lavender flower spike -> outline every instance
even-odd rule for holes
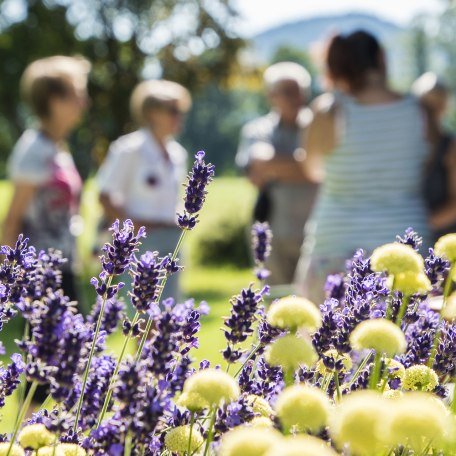
[[[191,170],[188,176],[188,181],[186,185],[186,190],[184,198],[184,211],[180,214],[178,214],[178,224],[180,228],[187,230],[193,229],[196,225],[199,211],[200,211],[204,203],[207,194],[206,187],[213,180],[215,167],[209,163],[206,164],[204,160],[205,155],[204,151],[198,151],[195,156],[195,161]]]
[[[264,280],[269,275],[269,271],[264,266],[265,263],[270,254],[271,250],[272,233],[267,222],[262,223],[260,222],[255,222],[252,227],[252,251],[255,264],[255,274],[259,280]]]

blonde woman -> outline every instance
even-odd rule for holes
[[[79,122],[87,105],[87,78],[90,68],[89,62],[83,59],[63,56],[55,56],[34,61],[27,67],[22,77],[21,86],[23,96],[36,117],[37,124],[35,128],[27,129],[16,143],[9,160],[8,167],[9,176],[14,186],[13,198],[4,223],[3,243],[10,245],[14,243],[19,233],[24,233],[38,250],[52,248],[60,250],[69,261],[64,267],[62,286],[66,294],[72,298],[76,297],[74,278],[75,250],[75,235],[79,225],[78,209],[81,186],[81,180],[66,144],[66,139]]]
[[[186,151],[174,138],[181,129],[185,113],[191,108],[191,98],[189,92],[182,86],[174,82],[163,80],[149,80],[141,83],[134,89],[131,99],[131,112],[140,128],[134,132],[121,137],[111,144],[107,157],[98,174],[100,198],[106,217],[109,221],[130,218],[136,226],[144,225],[147,230],[147,238],[143,240],[143,250],[157,250],[163,255],[173,251],[179,236],[179,230],[176,224],[176,213],[178,208],[181,185],[185,178],[187,157]],[[179,296],[178,278],[175,274],[168,282],[164,296]]]

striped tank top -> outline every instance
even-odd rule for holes
[[[315,257],[348,258],[357,248],[363,248],[369,253],[377,246],[395,240],[396,235],[401,234],[409,227],[413,227],[423,238],[423,250],[428,248],[430,237],[424,200],[422,193],[423,170],[429,147],[425,137],[424,117],[416,99],[409,96],[394,102],[376,105],[362,105],[347,97],[338,98],[338,130],[339,144],[325,160],[326,177],[310,220],[306,227],[305,251]]]

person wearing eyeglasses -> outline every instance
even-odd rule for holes
[[[67,296],[74,300],[77,296],[75,275],[76,265],[76,235],[80,234],[82,227],[81,218],[79,214],[79,204],[82,182],[67,144],[67,139],[82,118],[88,104],[87,81],[91,65],[88,61],[79,57],[53,56],[33,61],[25,70],[21,80],[21,90],[24,100],[34,116],[36,126],[25,130],[15,145],[8,162],[8,174],[13,186],[13,197],[4,222],[2,244],[14,245],[20,232],[30,238],[30,242],[38,251],[52,249],[59,250],[68,261],[62,266],[62,288]]]
[[[269,273],[268,282],[272,285],[288,285],[292,283],[303,240],[303,229],[314,202],[319,183],[309,181],[303,171],[302,162],[305,158],[305,153],[301,146],[303,136],[312,119],[312,114],[307,105],[310,94],[311,77],[305,68],[295,62],[279,62],[266,69],[263,78],[271,111],[267,114],[251,121],[243,127],[235,162],[246,174],[251,183],[257,187],[258,195],[252,218],[259,221],[268,221],[273,232],[272,249],[268,262]]]
[[[103,207],[106,220],[110,223],[116,219],[122,220],[131,219],[136,226],[146,226],[147,236],[143,241],[142,250],[159,251],[161,255],[171,253],[174,249],[180,233],[176,223],[176,213],[178,209],[181,186],[185,179],[187,168],[187,151],[173,138],[181,131],[185,113],[191,108],[191,97],[187,89],[177,83],[165,80],[147,80],[137,85],[132,94],[130,104],[131,114],[141,128],[118,139],[111,144],[107,156],[98,173],[97,180],[100,193],[100,201]],[[173,276],[168,280],[164,297],[179,296],[178,277]]]

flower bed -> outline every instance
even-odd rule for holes
[[[60,289],[62,259],[57,251],[36,252],[21,235],[14,247],[3,247],[4,260],[0,267],[1,322],[3,326],[18,313],[27,321],[23,339],[17,342],[18,350],[0,372],[0,407],[17,388],[20,400],[12,434],[1,437],[0,455],[72,456],[95,455],[187,455],[256,456],[397,455],[456,455],[456,403],[448,390],[456,374],[456,297],[451,294],[456,268],[456,234],[441,238],[425,260],[419,254],[420,239],[411,229],[395,242],[379,247],[369,259],[360,251],[348,262],[345,273],[328,277],[325,302],[319,307],[304,298],[290,296],[274,301],[267,310],[264,301],[268,294],[266,261],[270,251],[271,232],[266,224],[255,224],[252,231],[255,263],[253,282],[231,300],[231,313],[223,320],[225,367],[213,366],[207,361],[193,366],[190,351],[199,344],[200,317],[208,311],[206,303],[161,301],[161,292],[169,276],[181,268],[177,256],[185,235],[195,227],[214,169],[198,152],[186,188],[184,212],[178,216],[182,234],[174,253],[163,257],[157,252],[148,252],[137,259],[135,254],[145,230],[136,231],[130,220],[112,225],[112,242],[103,248],[100,277],[92,279],[98,298],[89,316],[83,317]],[[117,296],[124,284],[118,281],[128,270],[132,278],[129,299],[136,312],[132,319],[124,317],[124,303]],[[121,325],[125,343],[117,359],[106,351],[105,338]],[[47,385],[49,396],[31,417],[25,418],[39,384]],[[430,297],[442,295],[442,311],[430,310]],[[129,341],[137,339],[135,356],[125,355]]]

